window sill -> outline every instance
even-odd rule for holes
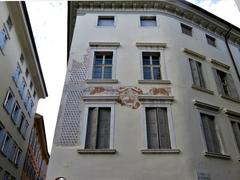
[[[196,90],[197,90],[208,93],[209,94],[213,95],[215,93],[212,91],[207,89],[196,85],[192,85],[192,88]]]
[[[212,158],[210,157],[215,158],[229,160],[231,159],[231,156],[229,155],[217,153],[207,152],[205,152],[205,156],[208,157]]]
[[[117,152],[116,149],[79,149],[76,151],[80,154],[115,154]]]
[[[222,98],[232,101],[238,103],[240,103],[240,100],[235,98],[233,98],[229,96],[221,95]]]
[[[179,154],[181,151],[178,149],[143,149],[141,150],[142,154]]]
[[[88,84],[117,84],[118,82],[118,80],[116,79],[98,79],[100,80],[96,79],[87,79],[84,81]]]
[[[138,83],[141,84],[171,84],[171,81],[169,80],[138,80]]]

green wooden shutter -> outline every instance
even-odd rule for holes
[[[85,146],[86,149],[96,149],[97,136],[98,120],[98,108],[94,107],[96,108],[89,108],[88,118],[87,127],[86,139]]]
[[[146,108],[146,118],[147,134],[147,140],[148,148],[151,149],[159,149],[160,146],[159,145],[158,127],[157,120],[157,109],[155,108]]]
[[[235,84],[233,80],[232,75],[228,73],[226,76],[227,84],[227,85],[229,92],[230,96],[235,99],[239,99],[239,96],[235,86]]]
[[[98,126],[97,143],[97,149],[104,149],[109,148],[110,134],[110,122],[111,112],[111,108],[99,108],[99,119]]]
[[[159,127],[158,125],[159,134],[160,148],[165,149],[171,149],[171,145],[170,138],[168,122],[167,109],[168,108],[158,108],[157,111],[158,109],[157,113],[158,117],[158,123]]]
[[[216,69],[214,68],[212,68],[214,77],[217,87],[218,93],[221,95],[225,95],[224,90],[222,84],[222,83]]]
[[[195,61],[191,59],[189,59],[190,63],[190,64],[192,75],[194,85],[200,86],[200,81],[198,73],[197,64],[196,66],[196,61]]]

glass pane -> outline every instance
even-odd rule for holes
[[[155,65],[159,65],[160,63],[159,56],[152,56],[152,64]]]
[[[154,67],[153,70],[154,79],[157,80],[161,79],[160,68],[161,67]]]
[[[104,79],[112,79],[112,67],[105,67],[104,70]]]
[[[93,73],[93,79],[101,79],[102,77],[102,67],[96,66],[94,66]]]
[[[144,79],[151,79],[151,71],[150,67],[145,67],[143,68],[144,72],[143,71],[144,74]]]
[[[143,65],[150,65],[150,56],[143,56]]]
[[[141,19],[141,26],[145,26],[143,27],[148,26],[157,26],[156,21],[156,20],[147,19],[143,19],[142,21]]]
[[[110,65],[112,64],[112,56],[105,56],[105,64]]]
[[[95,58],[95,64],[98,65],[100,64],[100,66],[103,62],[103,56],[96,55]]]
[[[112,18],[113,19],[101,18],[103,19],[99,19],[98,22],[98,26],[114,26],[114,19]]]

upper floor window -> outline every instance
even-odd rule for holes
[[[111,113],[111,107],[89,107],[88,111],[87,128],[86,133],[85,148],[88,149],[109,149],[110,147],[110,133]]]
[[[28,77],[29,73],[29,70],[27,68],[25,72],[26,77]]]
[[[9,135],[7,134],[6,133],[2,144],[1,150],[7,157],[11,143],[11,139]]]
[[[36,96],[36,91],[34,90],[33,95],[34,99]]]
[[[160,53],[158,52],[143,52],[142,54],[143,72],[143,76],[144,80],[161,80],[161,72],[160,57]]]
[[[230,97],[235,99],[239,99],[239,96],[232,77],[231,74],[227,73],[217,69],[213,68],[213,71],[219,94]]]
[[[98,21],[97,26],[114,26],[114,16],[98,16]]]
[[[30,83],[30,88],[32,91],[33,85],[32,80]]]
[[[18,166],[21,160],[22,153],[21,149],[17,148],[17,150],[15,156],[14,162],[16,166]]]
[[[170,135],[168,118],[167,107],[146,107],[145,112],[146,110],[146,120],[147,140],[147,145],[149,149],[171,149],[171,144]]]
[[[26,81],[23,79],[19,87],[19,91],[21,98],[24,98],[25,93],[24,95],[25,92],[26,86]]]
[[[193,84],[200,87],[205,88],[205,84],[202,70],[202,64],[200,62],[190,59],[189,59],[191,70],[193,80]]]
[[[10,16],[8,16],[7,23],[8,28],[10,31],[13,25],[12,21]]]
[[[232,127],[236,142],[237,147],[239,152],[240,152],[240,121],[236,122],[238,121],[231,121],[231,123]]]
[[[182,23],[181,24],[182,33],[186,34],[187,35],[192,36],[192,27],[189,26]]]
[[[221,149],[219,139],[217,134],[215,122],[215,118],[214,116],[201,113],[200,112],[202,122],[203,134],[204,134],[207,150],[208,152],[221,154]]]
[[[5,29],[1,29],[3,30],[0,30],[0,50],[1,50],[3,55],[4,55],[2,49],[3,51],[3,47],[4,48],[6,43],[8,39],[6,30]]]
[[[15,123],[17,123],[19,116],[20,112],[20,108],[18,104],[16,103],[15,102],[14,108],[11,115],[12,119]]]
[[[0,123],[0,149],[2,147],[3,141],[5,137],[5,131],[2,125]]]
[[[9,154],[9,157],[10,161],[14,162],[17,150],[17,144],[12,140],[11,146]]]
[[[113,56],[113,52],[95,52],[94,58],[93,71],[92,78],[95,79],[112,79],[112,69],[113,63],[112,65]]]
[[[216,39],[214,37],[207,35],[206,34],[206,38],[209,45],[216,47]]]
[[[18,83],[19,78],[21,73],[21,69],[18,63],[15,71],[15,72],[13,76],[13,79],[15,83]]]
[[[157,23],[156,16],[141,16],[140,19],[140,26],[145,27],[151,26],[149,27],[153,26],[157,26]]]
[[[10,114],[12,111],[14,103],[14,97],[11,91],[9,90],[7,93],[7,95],[5,99],[4,106],[7,112]]]
[[[20,56],[20,61],[22,65],[24,62],[24,57],[22,53]]]

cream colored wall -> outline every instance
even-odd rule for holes
[[[214,67],[211,63],[209,59],[214,58],[230,66],[230,71],[233,76],[239,95],[240,93],[240,84],[225,45],[224,39],[192,24],[176,18],[159,13],[116,13],[112,12],[106,13],[98,12],[100,13],[89,13],[77,16],[76,22],[70,54],[68,69],[72,64],[72,60],[82,62],[84,55],[89,47],[89,42],[120,42],[121,46],[117,48],[116,63],[116,79],[119,80],[119,84],[109,85],[95,84],[87,86],[111,86],[115,87],[124,86],[136,86],[146,91],[153,87],[170,87],[175,100],[172,104],[172,111],[174,131],[176,138],[176,146],[181,150],[181,154],[160,154],[144,155],[139,151],[144,148],[144,124],[142,107],[134,110],[115,103],[115,113],[114,146],[118,153],[111,155],[82,155],[77,153],[77,149],[84,143],[80,142],[79,147],[66,147],[53,145],[48,172],[47,179],[53,179],[59,176],[67,177],[65,179],[77,180],[81,179],[86,180],[102,179],[107,180],[134,180],[156,179],[171,180],[175,179],[182,180],[191,180],[196,179],[196,170],[209,172],[212,180],[238,180],[240,176],[240,171],[238,158],[239,154],[237,151],[230,122],[226,115],[221,112],[216,115],[216,121],[221,131],[225,154],[231,155],[231,160],[227,160],[205,157],[203,133],[201,132],[199,112],[193,104],[191,100],[195,99],[239,112],[240,104],[224,99],[219,96],[211,68]],[[167,80],[171,80],[171,85],[138,84],[138,82],[141,78],[141,50],[136,47],[136,42],[156,42],[167,43],[167,47],[161,55],[161,59],[165,58]],[[209,94],[192,89],[192,78],[188,59],[190,56],[182,52],[182,48],[188,48],[206,56],[206,60],[202,61],[204,74],[208,89],[213,90],[215,95]],[[157,15],[158,27],[139,27],[139,15]],[[115,15],[115,27],[96,27],[98,15]],[[193,38],[181,33],[180,21],[193,27]],[[208,45],[205,36],[206,33],[216,38],[217,44],[216,48]],[[82,132],[84,128],[83,123],[79,132]],[[232,50],[237,48],[233,45],[231,45]],[[235,51],[234,56],[239,57]],[[85,108],[82,103],[81,108]]]
[[[21,42],[19,41],[19,37],[15,30],[15,25],[14,18],[12,18],[13,26],[10,32],[9,31],[10,36],[10,40],[8,40],[3,50],[5,55],[3,56],[0,52],[0,104],[1,102],[0,111],[0,120],[6,129],[23,152],[21,162],[18,168],[17,168],[6,158],[2,155],[0,155],[0,166],[18,179],[20,179],[26,152],[27,148],[28,141],[30,134],[31,128],[33,125],[33,117],[29,117],[25,107],[23,101],[20,97],[18,90],[12,78],[14,73],[18,62],[19,63],[22,71],[22,75],[25,79],[27,84],[27,89],[29,89],[34,105],[33,112],[35,113],[39,98],[37,96],[34,100],[33,95],[33,90],[30,90],[30,80],[32,77],[30,68],[28,68],[30,73],[27,79],[25,75],[26,66],[28,66],[28,62],[33,60],[25,56],[25,60],[23,65],[21,64],[20,59],[21,51],[24,55]],[[7,92],[9,88],[10,88],[15,96],[15,99],[19,104],[21,110],[25,115],[29,125],[26,136],[26,140],[23,139],[16,126],[12,121],[10,117],[4,109],[3,105]],[[9,10],[6,2],[0,2],[0,28],[2,28],[7,19],[9,15]],[[0,180],[3,177],[4,171],[2,171],[0,175]]]

